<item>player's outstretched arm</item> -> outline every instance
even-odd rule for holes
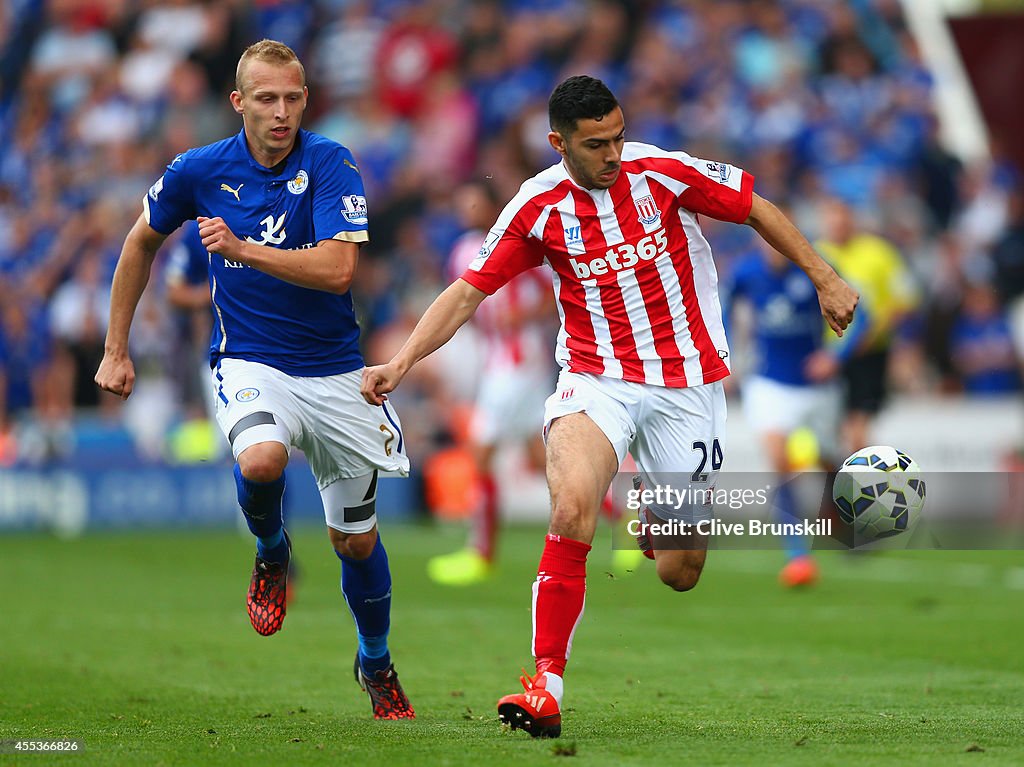
[[[226,260],[239,262],[293,284],[312,289],[342,294],[349,290],[358,259],[358,243],[339,240],[321,240],[313,248],[301,249],[281,249],[240,240],[220,217],[198,217],[199,231],[203,245],[209,252],[217,254]]]
[[[104,355],[94,379],[99,387],[127,399],[134,386],[135,374],[128,347],[130,329],[136,308],[148,282],[153,261],[166,236],[151,228],[142,214],[126,237],[115,271],[111,291],[110,315],[104,350]]]
[[[365,368],[363,372],[361,392],[368,403],[378,405],[387,399],[386,394],[394,390],[413,365],[448,342],[459,328],[470,318],[487,294],[461,279],[456,279],[428,308],[401,349],[388,364]]]
[[[754,228],[763,239],[799,267],[809,276],[816,288],[823,316],[838,336],[842,336],[844,331],[850,324],[860,296],[819,255],[791,221],[771,203],[754,193],[750,215],[745,223]]]

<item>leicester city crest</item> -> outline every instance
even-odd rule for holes
[[[298,195],[305,191],[309,183],[308,176],[305,170],[299,170],[295,177],[288,181],[287,186],[289,192],[293,194]]]
[[[238,391],[235,396],[236,400],[243,403],[249,402],[257,398],[260,394],[259,390],[253,387],[247,387]]]
[[[641,224],[645,226],[649,226],[657,222],[661,218],[661,213],[652,195],[648,195],[633,200],[638,213],[638,218]]]

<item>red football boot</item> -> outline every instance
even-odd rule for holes
[[[377,671],[372,677],[365,674],[362,670],[357,649],[354,666],[354,675],[357,682],[368,695],[371,702],[374,719],[384,720],[415,719],[415,712],[399,681],[393,663],[386,669]]]
[[[814,585],[818,579],[819,575],[818,566],[813,558],[809,556],[800,556],[792,559],[780,572],[779,577],[781,584],[789,588],[794,588]]]
[[[252,573],[247,599],[247,609],[252,626],[260,635],[269,636],[281,629],[286,612],[288,597],[287,583],[288,579],[289,562],[277,563],[266,561],[257,555]],[[290,540],[285,532],[285,538],[288,543],[289,559],[291,548]]]
[[[561,720],[559,704],[552,693],[545,689],[546,679],[544,673],[540,672],[531,679],[525,673],[520,679],[525,691],[504,696],[498,702],[498,713],[500,721],[514,729],[524,729],[533,737],[558,738],[561,732]]]

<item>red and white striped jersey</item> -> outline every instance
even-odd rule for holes
[[[698,225],[697,214],[737,223],[747,220],[752,205],[753,177],[739,168],[629,141],[623,150],[620,175],[611,189],[586,191],[574,182],[562,162],[528,180],[500,215],[462,279],[486,293],[493,293],[517,274],[546,262],[550,265],[561,326],[557,339],[556,360],[567,370],[671,387],[686,387],[717,381],[729,375],[728,349],[711,250]]]
[[[474,316],[474,324],[481,333],[484,343],[484,367],[487,374],[513,369],[528,369],[543,371],[551,369],[550,337],[554,329],[548,318],[550,307],[548,296],[551,282],[550,271],[545,267],[537,267],[518,274],[481,304]],[[486,234],[483,230],[471,230],[458,239],[451,252],[448,265],[451,279],[458,279],[477,257]]]

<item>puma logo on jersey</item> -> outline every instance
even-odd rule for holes
[[[268,215],[260,222],[264,228],[259,241],[249,236],[246,237],[246,241],[260,245],[279,245],[286,239],[287,234],[284,228],[284,221],[286,213],[282,213],[275,221],[273,214]]]
[[[240,201],[239,197],[239,193],[240,189],[244,186],[245,183],[239,184],[237,188],[231,188],[227,183],[223,183],[219,186],[221,191],[228,191],[235,197],[236,201]]]

